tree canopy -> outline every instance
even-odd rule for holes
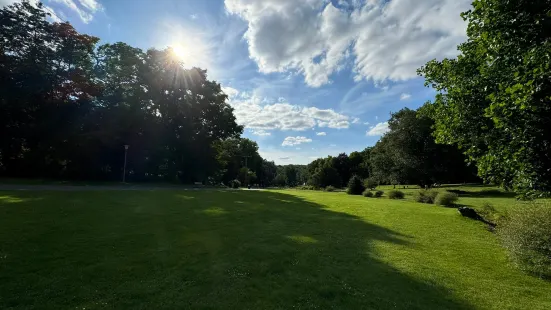
[[[456,59],[434,60],[429,62],[417,72],[426,78],[426,85],[433,87],[437,92],[435,100],[426,104],[422,111],[434,120],[435,135],[437,142],[457,145],[478,168],[479,175],[486,181],[529,195],[551,191],[551,73],[550,68],[551,0],[524,0],[512,1],[490,0],[474,0],[472,9],[462,14],[468,25],[467,32],[468,40],[458,47],[460,54]]]
[[[69,23],[51,23],[47,21],[48,14],[41,3],[34,4],[24,1],[0,9],[0,174],[6,176],[119,180],[122,174],[124,145],[128,145],[128,173],[131,180],[205,181],[210,178],[229,179],[219,173],[221,167],[235,174],[235,156],[249,153],[253,165],[258,169],[264,165],[255,142],[243,140],[238,154],[230,154],[231,160],[220,153],[220,145],[230,146],[241,135],[243,128],[236,123],[232,107],[226,103],[227,96],[223,93],[219,84],[208,79],[206,70],[195,68],[186,69],[170,49],[143,51],[123,43],[98,45],[99,38],[78,33]]]

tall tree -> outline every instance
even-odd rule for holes
[[[438,183],[463,181],[469,176],[464,173],[470,170],[465,168],[465,159],[456,148],[446,145],[436,144],[432,135],[432,126],[434,122],[428,117],[420,115],[416,111],[405,108],[392,114],[389,124],[390,131],[377,143],[372,152],[372,163],[374,176],[384,183],[397,184],[404,184],[413,183],[422,186]]]
[[[438,93],[434,101],[424,106],[424,112],[435,120],[435,135],[438,142],[458,145],[468,156],[469,160],[477,164],[479,175],[485,180],[529,195],[551,191],[551,84],[551,59],[548,54],[551,49],[551,0],[524,0],[512,1],[490,0],[475,0],[471,10],[461,15],[468,23],[468,41],[458,46],[460,54],[456,59],[432,60],[419,70],[419,74],[425,77],[427,85],[432,86]]]
[[[78,33],[69,23],[51,23],[47,21],[48,14],[41,3],[23,1],[0,9],[0,174],[8,176],[114,179],[122,177],[124,145],[130,145],[127,157],[129,180],[154,180],[159,178],[184,182],[205,181],[220,175],[218,160],[218,144],[224,140],[239,138],[243,128],[236,123],[233,110],[219,84],[208,79],[206,71],[198,68],[186,69],[171,49],[143,51],[123,43],[108,44],[97,47],[98,38]],[[255,143],[254,157],[250,161],[257,171],[262,163]]]

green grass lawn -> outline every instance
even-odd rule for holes
[[[551,283],[526,275],[511,266],[496,237],[482,224],[459,216],[457,210],[416,203],[409,200],[397,201],[311,191],[163,191],[0,192],[0,308],[95,309],[99,308],[168,309],[196,308],[205,309],[292,309],[551,309]],[[460,199],[461,204],[477,205],[486,199],[474,196]],[[514,204],[514,198],[490,197],[508,201]]]

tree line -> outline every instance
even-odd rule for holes
[[[158,180],[186,182],[207,181],[217,182],[237,178],[245,154],[260,180],[267,178],[260,166],[269,165],[257,154],[258,146],[252,141],[240,138],[243,128],[236,123],[232,107],[226,103],[227,96],[223,93],[219,84],[208,79],[206,70],[195,68],[185,69],[170,48],[163,50],[151,49],[146,51],[121,43],[98,45],[99,38],[79,33],[68,23],[49,23],[48,14],[41,3],[34,4],[24,1],[0,9],[0,175],[12,177],[32,177],[101,180],[121,180],[126,145],[128,179],[134,181],[154,181]]]
[[[460,15],[467,23],[467,41],[458,46],[459,55],[455,59],[431,60],[417,71],[425,80],[425,85],[436,90],[436,96],[417,111],[403,110],[393,114],[389,123],[390,131],[373,148],[362,151],[362,165],[354,164],[348,170],[342,163],[347,161],[345,154],[316,161],[308,166],[312,184],[342,186],[351,173],[389,183],[416,183],[422,185],[433,182],[456,182],[462,180],[471,180],[474,172],[486,183],[498,185],[508,190],[512,190],[524,197],[548,196],[551,189],[551,0],[475,0],[470,10]],[[348,161],[356,161],[357,154],[350,154]],[[468,165],[462,164],[464,158]]]
[[[316,188],[323,188],[330,186],[339,188],[346,187],[352,176],[356,176],[375,184],[389,184],[394,185],[415,184],[422,187],[431,186],[435,184],[477,182],[481,181],[477,176],[476,166],[466,162],[466,158],[459,149],[453,146],[436,143],[433,136],[434,121],[428,117],[415,110],[405,108],[392,114],[389,123],[389,131],[374,146],[348,154],[342,153],[337,156],[317,159],[305,166],[288,165],[278,167],[275,184],[290,186],[307,184]]]
[[[219,84],[208,79],[206,70],[195,68],[186,69],[170,49],[146,51],[121,43],[99,45],[99,38],[79,33],[68,23],[49,23],[43,5],[23,1],[0,9],[0,176],[120,180],[124,164],[124,146],[129,145],[127,160],[129,181],[228,182],[236,178],[246,184],[293,186],[307,184],[318,187],[343,187],[353,175],[382,184],[420,184],[471,182],[480,180],[510,189],[526,196],[542,196],[551,191],[551,26],[551,0],[478,0],[462,16],[468,22],[467,41],[458,46],[458,58],[431,61],[417,71],[436,92],[435,98],[417,110],[404,109],[392,114],[389,123],[390,130],[375,146],[356,152],[316,160],[306,166],[278,166],[261,158],[256,142],[240,137],[244,129],[236,123],[233,110]]]

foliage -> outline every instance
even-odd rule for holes
[[[415,192],[414,195],[414,200],[421,203],[434,204],[435,200],[439,193],[437,191],[433,190],[428,190],[422,189],[420,190]]]
[[[458,195],[450,192],[445,191],[443,192],[439,192],[434,201],[435,204],[441,206],[445,206],[449,207],[454,206],[458,199]]]
[[[392,190],[388,192],[388,198],[391,199],[404,199],[405,196],[404,192],[397,190]]]
[[[367,189],[361,194],[365,197],[366,197],[370,198],[374,196],[373,192],[371,190]]]
[[[384,191],[379,190],[375,192],[374,195],[375,198],[379,198],[383,196],[384,192]]]
[[[230,188],[232,188],[236,189],[240,187],[241,187],[241,182],[239,180],[235,179],[236,180],[231,180],[228,185],[229,185]]]
[[[0,175],[12,177],[29,177],[106,180],[120,180],[126,158],[127,179],[133,181],[169,180],[189,183],[222,178],[224,166],[218,162],[219,142],[240,137],[243,128],[236,123],[233,110],[219,84],[208,79],[206,71],[198,68],[185,69],[170,49],[143,51],[123,43],[106,44],[98,46],[99,38],[79,33],[68,23],[51,23],[47,21],[48,11],[42,4],[23,1],[0,9]],[[228,181],[237,176],[236,172],[224,180]],[[129,145],[126,156],[124,145]]]
[[[436,183],[449,183],[465,181],[471,179],[474,172],[466,167],[464,156],[454,147],[436,144],[432,135],[432,126],[434,122],[427,116],[419,115],[416,111],[405,108],[392,114],[389,123],[389,132],[383,136],[373,149],[371,153],[371,161],[373,172],[373,177],[380,182],[388,184],[416,184],[422,187]]]
[[[437,142],[457,145],[464,151],[470,161],[477,164],[479,175],[488,183],[496,184],[529,197],[551,191],[551,127],[548,122],[551,117],[551,60],[549,53],[551,42],[548,35],[551,31],[551,1],[522,0],[518,1],[478,0],[473,3],[473,8],[461,16],[468,22],[468,41],[458,46],[460,54],[456,59],[434,60],[429,62],[417,72],[425,78],[427,86],[432,86],[437,92],[436,99],[423,107],[423,114],[431,117],[435,122],[434,128]]]
[[[330,185],[326,187],[325,190],[325,191],[329,192],[333,192],[337,189],[333,186]]]
[[[513,208],[498,226],[498,233],[504,245],[509,251],[510,255],[513,260],[520,268],[537,276],[551,279],[551,206],[548,204],[532,205]]]
[[[285,187],[286,185],[286,178],[284,174],[277,174],[272,183],[274,184],[271,184],[277,187]]]
[[[330,185],[335,187],[339,187],[341,183],[341,179],[336,169],[330,166],[323,166],[316,169],[316,170],[312,175],[309,181],[309,184],[321,188],[323,188]]]
[[[477,212],[488,222],[492,223],[496,223],[500,220],[501,216],[493,205],[487,202],[483,203],[481,208]]]
[[[350,178],[347,188],[347,193],[350,195],[361,195],[365,189],[365,188],[362,181],[360,177],[359,177],[355,175]]]
[[[364,186],[369,189],[371,190],[375,189],[378,185],[378,183],[376,179],[374,178],[368,178],[364,180]]]

